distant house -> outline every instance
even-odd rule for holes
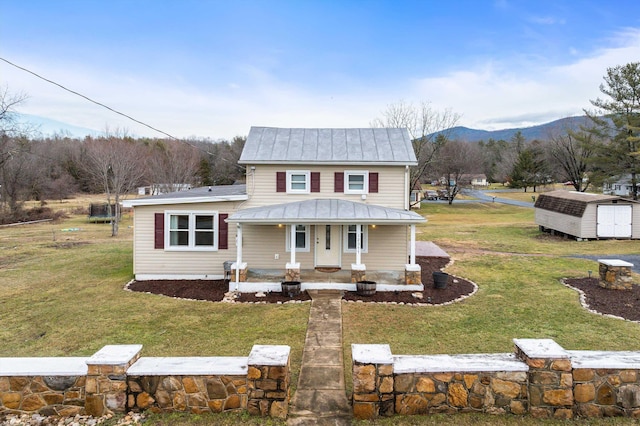
[[[636,239],[640,238],[640,204],[617,196],[559,190],[540,194],[535,203],[535,223],[539,225],[541,231],[583,239],[631,238]]]
[[[463,174],[460,178],[461,183],[464,185],[470,185],[474,187],[484,187],[488,186],[486,175],[482,174]]]
[[[175,183],[173,184],[154,184],[147,186],[138,187],[138,195],[154,195],[165,194],[173,192],[191,190],[191,184],[181,183]]]
[[[631,175],[627,174],[620,177],[616,180],[612,180],[603,184],[603,194],[622,196],[623,197],[628,197],[632,195],[633,191],[633,186],[631,180]],[[640,182],[637,182],[636,185],[638,194],[640,192]],[[640,181],[640,175],[639,178]]]
[[[308,288],[355,288],[354,282],[366,277],[390,288],[420,289],[420,266],[415,262],[416,225],[427,221],[409,208],[409,167],[417,163],[407,129],[312,129],[252,127],[238,163],[246,167],[246,185],[213,186],[125,201],[125,206],[134,207],[134,272],[137,279],[221,279],[225,274],[224,265],[233,262],[230,288],[245,291],[279,290],[280,280],[299,280]],[[319,274],[326,283],[305,282],[305,277]]]

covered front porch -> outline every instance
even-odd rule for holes
[[[380,291],[388,290],[418,291],[422,289],[420,266],[416,264],[416,224],[426,221],[423,217],[413,212],[337,199],[315,199],[303,201],[241,210],[227,219],[228,223],[236,225],[236,259],[231,267],[230,290],[245,292],[268,291],[280,291],[280,282],[285,281],[300,281],[303,289],[355,289],[355,283],[362,280],[375,281]]]

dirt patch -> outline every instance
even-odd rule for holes
[[[579,290],[584,294],[584,301],[588,308],[602,314],[612,315],[633,321],[640,321],[640,286],[634,284],[631,290],[617,290],[607,289],[599,286],[598,282],[599,278],[578,278],[574,279],[565,279],[564,283],[569,286]]]
[[[445,289],[435,289],[433,283],[432,272],[439,271],[449,262],[449,258],[439,257],[417,257],[416,262],[422,267],[422,280],[424,285],[423,298],[419,299],[412,296],[412,292],[403,291],[387,292],[377,292],[371,296],[361,296],[354,292],[345,292],[343,299],[348,300],[361,300],[365,302],[427,303],[438,304],[450,302],[472,293],[475,288],[474,284],[461,278],[450,277]],[[163,295],[172,297],[219,302],[223,300],[225,294],[228,290],[228,282],[221,280],[152,280],[148,281],[134,281],[128,286],[129,290]],[[306,292],[302,292],[297,296],[291,298],[279,292],[265,293],[265,297],[256,297],[255,293],[242,293],[236,301],[241,302],[253,302],[282,303],[292,301],[307,301],[311,299]]]

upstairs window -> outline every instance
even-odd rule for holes
[[[286,177],[287,181],[287,193],[310,193],[310,171],[287,171]]]
[[[368,171],[345,171],[344,174],[345,185],[344,192],[348,194],[368,194]]]

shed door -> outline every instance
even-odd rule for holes
[[[632,234],[632,205],[597,205],[597,236],[605,238],[631,238]]]

